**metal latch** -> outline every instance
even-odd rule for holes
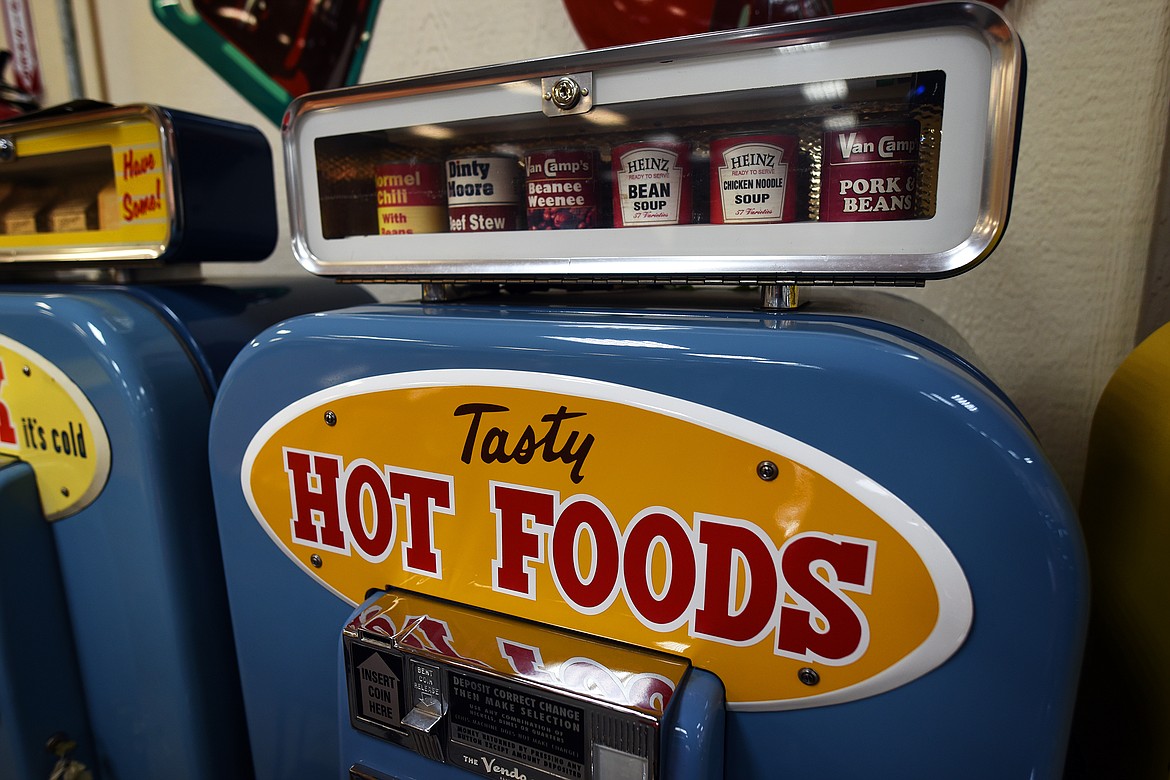
[[[591,72],[542,78],[541,84],[542,110],[546,116],[555,116],[579,114],[588,112],[593,107],[593,80]]]
[[[408,667],[415,699],[414,707],[402,719],[403,725],[429,734],[445,715],[447,710],[447,703],[443,688],[441,670],[436,666],[411,659]]]
[[[423,696],[416,705],[402,720],[403,725],[428,733],[438,724],[444,714],[441,700],[432,696]]]

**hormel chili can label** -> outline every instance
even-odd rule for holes
[[[529,230],[591,228],[599,225],[597,188],[598,154],[594,149],[563,149],[531,152],[526,159],[526,200]]]
[[[688,224],[691,220],[690,170],[689,147],[686,143],[663,141],[659,142],[635,142],[614,147],[612,158],[613,171],[616,185],[614,191],[614,225],[620,227]]]
[[[437,163],[421,162],[396,162],[379,165],[375,168],[379,233],[385,235],[441,232],[446,229],[445,221],[446,211],[441,169]]]
[[[519,159],[509,155],[477,155],[449,158],[446,162],[446,176],[449,230],[453,232],[479,232],[516,230],[522,227],[519,180],[521,169]]]
[[[798,140],[795,136],[779,135],[754,135],[713,139],[710,146],[711,160],[710,194],[712,223],[765,223],[794,221],[796,212],[795,198],[789,195],[789,172],[796,154]]]
[[[909,219],[916,217],[916,190],[919,158],[920,130],[916,121],[883,126],[867,126],[825,133],[823,151],[825,161],[821,194],[821,220],[826,221],[875,221]]]

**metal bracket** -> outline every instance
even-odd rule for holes
[[[591,71],[543,78],[541,83],[542,109],[544,114],[551,117],[586,113],[593,107],[593,79]]]

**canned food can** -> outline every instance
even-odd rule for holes
[[[518,230],[524,226],[520,200],[521,167],[519,158],[509,155],[485,154],[451,157],[446,162],[446,172],[448,225],[451,232],[484,232]]]
[[[529,152],[526,159],[526,197],[528,230],[593,228],[600,225],[598,186],[598,152],[594,149],[560,149]]]
[[[916,121],[880,126],[861,126],[845,130],[826,132],[823,139],[823,178],[820,196],[820,216],[823,221],[877,221],[911,219],[917,216],[917,181],[919,166],[920,128]]]
[[[615,183],[613,201],[615,226],[622,227],[689,224],[691,220],[691,185],[689,147],[688,143],[671,141],[640,141],[614,146],[612,154],[612,165]]]
[[[791,135],[768,134],[764,135],[740,135],[714,139],[710,143],[711,170],[710,181],[711,222],[719,224],[791,222],[796,218],[796,203],[791,191],[790,171],[794,173],[798,139]]]
[[[415,161],[404,161],[378,165],[375,169],[378,225],[380,235],[386,235],[441,232],[446,229],[446,208],[441,168],[437,162]]]

